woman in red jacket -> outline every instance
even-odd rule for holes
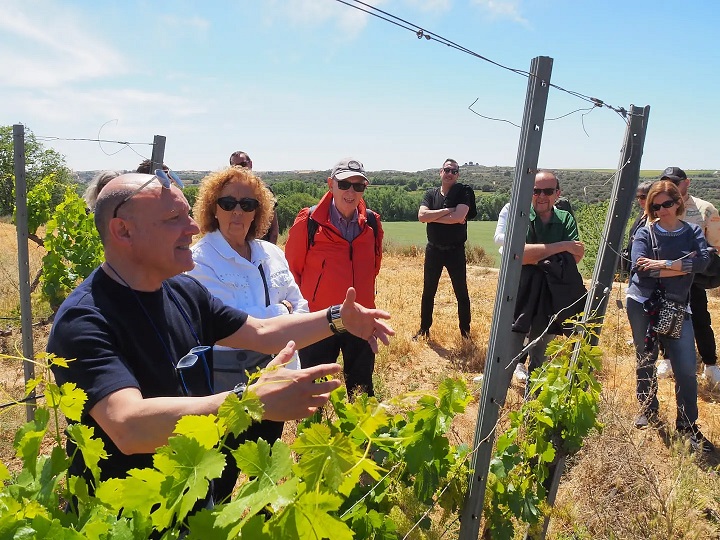
[[[354,287],[357,293],[357,302],[368,307],[375,307],[375,286],[381,263],[383,232],[378,215],[366,207],[363,197],[368,181],[362,163],[347,157],[336,164],[328,180],[328,191],[315,207],[301,210],[289,232],[285,250],[290,269],[311,311],[317,311],[342,302],[349,287]],[[299,351],[302,367],[335,362],[342,350],[346,386],[350,395],[361,390],[374,396],[372,378],[375,356],[368,343],[345,332],[343,328],[336,328],[335,335]]]

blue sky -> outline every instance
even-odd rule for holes
[[[251,154],[257,170],[329,169],[339,158],[351,155],[363,161],[369,170],[392,169],[413,171],[440,166],[446,156],[487,165],[515,165],[520,129],[507,123],[482,119],[467,109],[471,102],[480,114],[521,124],[527,79],[331,0],[152,1],[0,0],[0,56],[4,72],[0,82],[0,123],[21,123],[41,137],[98,138],[151,144],[154,134],[167,136],[166,161],[172,168],[206,170],[224,166],[231,152],[240,148]],[[588,2],[580,0],[371,0],[367,2],[509,67],[528,71],[533,56],[550,56],[554,61],[551,82],[618,107],[651,105],[642,169],[661,169],[672,164],[688,169],[719,168],[716,96],[720,93],[720,2],[709,0],[685,2],[651,0]],[[584,116],[578,113],[545,124],[539,166],[554,168],[616,168],[626,127],[616,112],[598,107]],[[151,152],[150,147],[47,140],[44,144],[60,151],[75,170],[132,168]],[[546,118],[555,118],[589,104],[562,92],[551,90]]]

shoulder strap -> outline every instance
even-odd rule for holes
[[[367,224],[373,229],[374,235],[377,238],[378,233],[377,228],[378,230],[377,218],[376,213],[371,210],[367,207],[366,212]]]
[[[655,259],[659,259],[659,253],[656,236],[652,226],[652,223],[646,222],[646,224],[649,230],[649,234],[651,239],[651,244],[653,252]]]
[[[317,231],[318,223],[314,220],[310,218],[317,205],[312,205],[314,206],[309,207],[307,224],[308,232],[308,236],[307,245],[308,249],[314,245],[314,237]]]
[[[270,304],[269,291],[266,276],[261,262],[258,267],[259,272],[263,282],[265,295],[265,301],[266,307],[271,305]]]
[[[319,224],[314,220],[310,218],[317,205],[309,207],[307,224],[308,230],[308,249],[314,245],[314,238]],[[366,208],[366,215],[367,223],[373,230],[375,238],[377,238],[378,232],[377,215],[371,210]]]

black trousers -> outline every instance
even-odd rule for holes
[[[691,317],[694,329],[697,349],[704,364],[709,365],[715,365],[717,361],[716,346],[714,333],[711,324],[711,317],[708,310],[708,303],[706,290],[693,283],[690,290],[690,305],[692,313]]]
[[[302,368],[310,367],[326,363],[332,363],[336,362],[341,351],[343,355],[343,368],[348,397],[358,392],[365,392],[370,396],[374,396],[372,377],[374,369],[375,355],[367,341],[349,333],[344,333],[331,336],[307,347],[299,350],[300,361]]]
[[[458,304],[458,314],[459,328],[462,335],[469,335],[471,318],[470,302],[467,284],[466,258],[464,244],[450,249],[441,249],[431,244],[427,244],[425,252],[424,273],[424,283],[421,304],[421,315],[420,332],[428,332],[433,322],[434,301],[443,268],[447,269]]]

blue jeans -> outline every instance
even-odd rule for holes
[[[675,391],[677,407],[676,426],[680,431],[694,426],[698,416],[695,341],[691,319],[685,318],[680,338],[674,339],[658,334],[659,341],[663,344],[666,354],[670,360],[675,380]],[[644,353],[644,341],[649,321],[642,304],[628,297],[626,305],[627,313],[633,336],[637,362],[636,371],[637,379],[636,388],[637,398],[641,405],[642,412],[657,412],[659,405],[657,397],[658,384],[655,362],[657,355],[657,343],[654,352]]]

